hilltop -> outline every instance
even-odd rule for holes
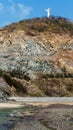
[[[24,20],[20,21],[16,23],[14,23],[10,25],[4,27],[3,29],[4,30],[2,31],[7,30],[7,32],[13,32],[15,30],[21,30],[25,31],[26,34],[29,35],[33,36],[38,35],[41,33],[46,32],[54,33],[58,34],[59,33],[61,34],[70,33],[72,36],[73,32],[73,23],[69,20],[65,18],[52,16],[49,18],[46,17],[42,18],[36,18]]]
[[[0,97],[11,96],[73,96],[73,45],[73,23],[67,19],[65,18],[51,16],[49,19],[45,17],[46,18],[37,18],[24,20],[17,22],[19,23],[14,23],[5,27],[0,30],[0,81]]]

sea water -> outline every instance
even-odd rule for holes
[[[0,109],[0,130],[7,130],[6,126],[12,124],[12,122],[14,119],[15,118],[10,115],[13,114],[15,112],[20,112],[25,110],[22,108],[9,108],[11,109],[3,108],[5,109]],[[17,119],[17,118],[16,117],[16,119]]]
[[[6,129],[5,125],[9,123],[11,122],[9,121],[10,119],[9,114],[10,116],[10,110],[8,109],[0,109],[0,130],[6,130]]]
[[[18,120],[18,116],[17,118],[13,117],[16,116],[17,113],[20,112],[21,113],[25,111],[30,111],[32,109],[29,107],[26,107],[22,108],[2,108],[4,109],[0,108],[0,130],[9,130],[5,127],[8,126],[13,125],[13,121]],[[13,114],[14,116],[11,115]],[[15,114],[15,115],[14,115],[14,114]]]

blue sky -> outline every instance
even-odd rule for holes
[[[47,8],[50,7],[51,9],[51,15],[60,16],[68,18],[71,20],[73,20],[73,0],[0,0],[0,27],[2,27],[13,22],[14,22],[24,19],[36,17],[41,17],[46,16],[46,12],[44,11],[46,7]]]

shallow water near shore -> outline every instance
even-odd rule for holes
[[[12,124],[12,122],[14,118],[14,117],[16,114],[16,113],[20,112],[20,113],[27,110],[28,110],[29,112],[30,108],[1,108],[0,111],[0,130],[7,130],[6,125],[8,125]],[[16,120],[18,119],[16,118],[15,118]],[[12,115],[13,115],[13,116],[12,117]]]
[[[0,130],[30,130],[28,129],[33,130],[55,130],[59,129],[64,130],[73,130],[73,105],[56,104],[52,104],[52,105],[41,107],[43,106],[37,106],[27,105],[25,106],[24,104],[24,108],[8,108],[0,109]],[[13,117],[12,115],[13,113]]]

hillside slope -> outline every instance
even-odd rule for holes
[[[50,18],[38,18],[20,21],[21,22],[10,24],[12,25],[7,26],[0,30],[0,95],[1,99],[6,96],[17,96],[15,95],[22,96],[73,96],[73,45],[73,23],[68,20],[64,18],[58,17],[59,18],[52,17]]]

